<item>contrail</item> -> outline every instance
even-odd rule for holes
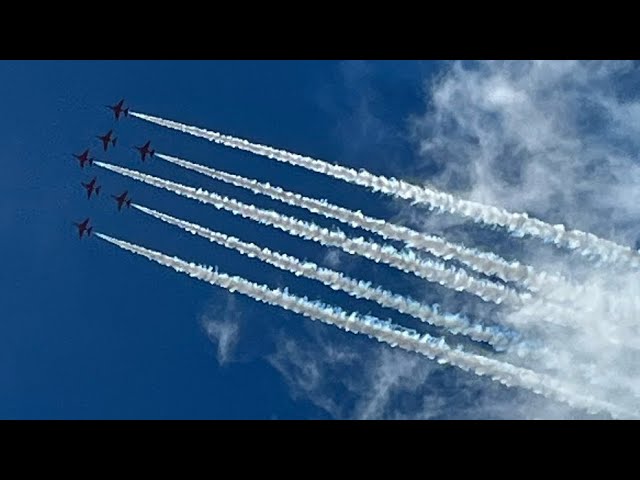
[[[490,252],[483,252],[450,242],[440,237],[426,235],[418,231],[383,220],[364,215],[359,211],[354,211],[332,204],[325,200],[314,199],[261,182],[225,172],[161,153],[155,155],[169,162],[212,178],[294,206],[304,208],[313,213],[317,213],[378,234],[387,239],[403,241],[409,246],[420,249],[447,260],[453,258],[481,273],[488,275],[495,275],[504,280],[522,284],[530,290],[555,302],[565,303],[571,300],[576,300],[585,289],[581,286],[572,284],[565,278],[545,272],[536,272],[532,266],[522,264],[516,261],[510,262],[501,257]],[[550,311],[566,315],[567,310],[560,306],[557,308],[549,307]],[[535,304],[534,311],[540,307]]]
[[[494,253],[480,251],[449,242],[440,237],[427,235],[410,228],[365,215],[359,211],[354,211],[332,204],[325,200],[319,200],[288,191],[281,188],[198,164],[176,157],[156,152],[157,157],[182,167],[205,175],[211,178],[249,190],[256,194],[261,194],[290,205],[303,208],[307,210],[380,235],[386,239],[401,241],[412,247],[423,250],[446,260],[454,258],[476,271],[488,275],[495,275],[507,282],[518,282],[536,293],[549,283],[566,282],[560,277],[550,275],[544,272],[538,273],[530,266],[514,261],[510,262]]]
[[[486,376],[507,386],[518,386],[553,399],[564,402],[575,408],[582,408],[591,413],[607,412],[615,418],[627,418],[635,415],[607,402],[599,400],[591,396],[576,393],[556,379],[527,369],[464,351],[461,347],[455,348],[450,347],[443,338],[434,337],[381,320],[375,317],[356,313],[348,313],[338,307],[327,305],[317,301],[311,301],[304,297],[299,297],[278,289],[271,289],[265,285],[258,284],[238,276],[231,276],[208,267],[198,265],[96,232],[96,236],[123,249],[212,285],[224,288],[233,293],[237,292],[263,303],[279,307],[315,320],[338,327],[349,332],[364,334],[381,342],[413,352],[419,353],[442,364],[450,364],[481,376]]]
[[[453,333],[466,335],[474,340],[485,342],[502,349],[508,345],[509,339],[498,329],[471,323],[467,318],[451,314],[440,314],[430,306],[377,287],[373,287],[371,283],[353,279],[333,270],[321,267],[311,262],[303,261],[295,257],[245,242],[235,237],[210,230],[194,223],[188,222],[140,205],[132,204],[133,207],[146,214],[196,235],[252,258],[256,258],[280,269],[321,282],[335,290],[341,290],[354,297],[374,301],[380,305],[414,317],[426,323],[449,330]]]
[[[198,189],[121,167],[101,162],[94,162],[94,165],[151,185],[213,206],[218,209],[223,209],[232,213],[281,230],[287,233],[320,243],[325,246],[332,246],[340,248],[348,253],[361,256],[379,263],[384,263],[407,273],[411,273],[430,281],[458,291],[464,291],[476,295],[484,300],[500,304],[505,303],[518,306],[532,297],[526,293],[520,294],[500,284],[468,275],[465,271],[448,266],[442,262],[435,262],[418,258],[414,251],[408,250],[401,252],[389,245],[382,245],[359,238],[350,238],[338,230],[331,230],[272,211],[262,209],[198,188]]]
[[[356,170],[324,161],[274,148],[216,132],[136,112],[131,112],[132,116],[169,128],[193,135],[229,147],[246,151],[323,174],[368,188],[374,191],[411,201],[415,204],[425,204],[430,207],[467,217],[476,222],[503,227],[516,236],[520,237],[529,235],[575,251],[585,256],[597,256],[608,262],[619,262],[636,268],[640,266],[640,252],[598,237],[593,234],[577,230],[567,230],[563,224],[552,225],[535,218],[531,218],[525,213],[513,213],[501,208],[458,198],[448,193],[424,186],[415,185],[405,181],[373,174],[363,169]]]

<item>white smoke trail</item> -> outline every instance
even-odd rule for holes
[[[454,258],[478,272],[488,275],[495,275],[507,282],[519,282],[531,290],[536,292],[552,283],[566,282],[564,279],[543,272],[537,273],[533,267],[514,261],[510,262],[503,258],[490,252],[484,252],[446,241],[442,238],[425,234],[404,226],[398,225],[379,219],[364,215],[361,211],[354,211],[330,203],[325,200],[319,200],[284,190],[279,187],[190,162],[186,160],[156,152],[156,156],[169,162],[220,181],[231,184],[291,205],[304,208],[311,212],[341,221],[354,227],[358,227],[380,235],[386,239],[401,241],[412,247],[420,249],[447,260]]]
[[[333,270],[321,267],[311,262],[306,262],[292,256],[270,250],[225,234],[213,231],[194,223],[188,222],[140,205],[132,204],[133,207],[146,214],[230,249],[233,249],[251,258],[256,258],[285,271],[319,281],[335,290],[341,290],[354,297],[374,301],[383,306],[414,317],[426,323],[445,328],[453,333],[466,335],[475,340],[485,342],[499,348],[505,348],[510,341],[503,333],[494,328],[471,324],[467,318],[451,314],[440,314],[430,306],[372,285],[371,283],[353,279]]]
[[[331,230],[268,210],[261,209],[202,189],[198,189],[121,167],[101,162],[94,162],[94,165],[134,179],[213,206],[272,227],[280,229],[290,234],[314,241],[326,246],[333,246],[355,255],[359,255],[379,263],[384,263],[407,273],[411,273],[430,281],[458,291],[464,291],[476,295],[484,300],[500,304],[505,303],[518,306],[532,298],[528,293],[519,294],[514,290],[497,283],[472,277],[462,270],[450,267],[441,262],[435,262],[418,258],[414,251],[408,250],[401,252],[389,245],[382,245],[359,238],[350,238],[338,230]]]
[[[552,225],[535,218],[531,218],[525,213],[511,213],[504,209],[458,198],[450,194],[423,186],[415,185],[405,181],[373,174],[363,169],[356,170],[309,157],[284,151],[231,136],[136,112],[131,112],[132,116],[217,143],[249,152],[330,176],[386,194],[411,201],[415,204],[426,204],[433,208],[464,216],[481,223],[503,227],[518,237],[529,235],[575,251],[586,256],[597,256],[608,262],[618,262],[636,268],[640,266],[640,252],[598,237],[593,234],[576,230],[567,230],[563,224]]]
[[[338,327],[349,332],[364,334],[381,342],[413,352],[419,353],[442,364],[451,364],[466,371],[470,371],[480,376],[486,376],[507,386],[518,386],[553,399],[564,402],[575,408],[582,408],[592,413],[607,412],[615,418],[636,417],[636,413],[626,411],[610,403],[599,400],[591,396],[577,393],[552,377],[483,356],[466,352],[461,347],[452,348],[442,339],[414,331],[371,316],[365,316],[354,312],[349,314],[340,308],[309,300],[305,297],[299,297],[278,289],[271,289],[264,285],[255,283],[238,276],[232,276],[219,272],[211,267],[201,266],[96,232],[96,236],[123,249],[212,285],[227,289],[232,293],[237,292],[266,304],[276,306],[318,321]]]

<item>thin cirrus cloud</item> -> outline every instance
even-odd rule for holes
[[[216,357],[219,364],[224,365],[229,363],[235,360],[234,353],[240,334],[240,318],[241,314],[238,310],[236,302],[236,298],[232,295],[227,295],[226,300],[222,306],[210,307],[201,315],[200,321],[208,337],[216,346]]]

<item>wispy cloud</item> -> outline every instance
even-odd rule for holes
[[[628,62],[535,62],[512,62],[452,63],[427,87],[426,112],[412,119],[412,131],[419,158],[411,172],[405,171],[403,177],[422,178],[424,182],[476,201],[527,212],[551,223],[563,223],[634,248],[640,235],[637,225],[640,217],[640,171],[637,153],[640,149],[640,99],[637,93],[640,75],[635,64]],[[581,327],[576,330],[540,329],[535,333],[551,347],[552,354],[536,358],[534,367],[582,382],[583,387],[613,401],[633,407],[640,395],[640,378],[633,339],[638,339],[637,315],[640,311],[637,273],[603,268],[588,260],[578,261],[566,253],[529,240],[514,249],[514,241],[496,242],[496,234],[489,232],[493,247],[513,259],[524,260],[542,268],[560,271],[588,288],[577,298],[560,291],[557,296],[571,298],[581,312],[574,317]],[[541,401],[522,391],[509,392],[461,374],[442,375],[442,369],[399,352],[382,349],[375,360],[368,355],[366,364],[353,361],[350,366],[361,369],[359,388],[352,388],[351,406],[339,412],[343,418],[579,418],[585,414],[557,403]],[[402,211],[398,217],[429,231],[455,237],[458,242],[481,247],[488,237],[455,216],[426,214],[397,201]],[[317,379],[332,374],[324,362],[324,351],[304,345],[305,362],[313,364]],[[313,401],[330,394],[330,387],[303,389]],[[404,390],[413,400],[412,408],[403,408],[399,397]],[[300,360],[293,354],[289,361]]]
[[[235,296],[229,293],[226,293],[221,296],[225,299],[220,303],[209,305],[206,310],[200,317],[200,322],[208,337],[216,346],[216,356],[219,364],[224,365],[234,360],[234,350],[238,342],[240,331],[240,322],[242,313],[237,306],[237,300]]]
[[[566,418],[577,413],[562,404],[552,404],[521,391],[510,391],[507,396],[504,389],[494,384],[490,385],[474,376],[422,360],[408,353],[396,350],[367,348],[364,343],[332,334],[321,327],[313,325],[308,327],[305,334],[294,337],[285,331],[278,333],[275,352],[267,358],[289,386],[293,399],[309,401],[335,419],[426,419]]]
[[[638,222],[640,215],[640,166],[637,153],[640,149],[640,99],[637,93],[640,72],[633,62],[517,61],[511,62],[454,63],[429,89],[426,113],[413,121],[414,137],[421,155],[415,171],[431,184],[473,200],[530,213],[550,223],[563,223],[634,248],[640,233]],[[638,273],[604,267],[531,241],[514,250],[513,243],[495,244],[511,256],[518,255],[537,266],[558,270],[586,288],[581,295],[570,295],[565,291],[557,291],[559,298],[571,299],[579,329],[566,331],[541,329],[538,333],[554,354],[539,358],[535,366],[540,369],[550,369],[566,378],[580,379],[585,387],[621,404],[634,405],[640,392],[640,385],[637,372],[639,292]],[[411,210],[412,221],[421,221],[427,230],[449,228],[459,222],[455,217],[425,216],[421,219]],[[478,234],[464,226],[459,232],[467,245],[478,241]]]
[[[340,398],[335,393],[340,389],[335,384],[342,385],[345,377],[339,374],[356,361],[356,353],[342,342],[334,342],[327,339],[330,335],[314,325],[309,328],[313,340],[309,342],[308,338],[294,338],[285,332],[281,332],[276,336],[275,349],[273,353],[266,358],[270,364],[280,373],[290,389],[293,399],[306,399],[325,411],[334,418],[344,418],[347,406],[344,396]]]
[[[550,402],[521,390],[507,390],[493,383],[487,383],[475,376],[420,359],[405,352],[383,348],[377,349],[368,348],[365,343],[327,333],[326,329],[314,325],[307,329],[307,334],[294,337],[284,331],[278,333],[275,352],[267,358],[288,384],[293,399],[309,401],[335,419],[401,420],[418,419],[532,419],[597,418],[559,403]]]
[[[324,256],[324,262],[332,268],[339,268],[344,263],[345,259],[345,255],[339,249],[335,248],[330,248]]]
[[[387,349],[363,349],[359,342],[338,337],[321,328],[309,327],[305,334],[294,338],[285,331],[278,333],[275,352],[267,358],[272,366],[282,375],[295,399],[306,399],[329,414],[333,418],[344,419],[429,418],[441,414],[440,408],[446,403],[442,398],[428,402],[428,409],[424,409],[421,402],[416,410],[410,406],[406,409],[399,408],[396,402],[398,395],[402,393],[416,394],[428,378],[428,373],[434,366],[406,353]]]
[[[358,419],[370,419],[403,418],[406,414],[395,400],[398,395],[405,392],[416,393],[428,381],[429,373],[434,369],[432,364],[426,365],[417,358],[413,356],[387,350],[380,350],[369,368],[365,370],[367,387],[361,391],[352,416]],[[442,398],[437,401],[433,401],[424,409],[419,412],[410,412],[411,417],[431,418],[441,413],[440,409],[443,405]]]
[[[630,217],[637,219],[637,207],[640,196],[637,187],[640,177],[637,152],[640,147],[640,103],[633,92],[621,90],[625,77],[635,72],[633,64],[624,62],[518,62],[481,62],[468,69],[458,62],[432,86],[426,114],[414,120],[414,131],[423,159],[422,165],[429,170],[428,180],[450,191],[462,191],[466,198],[506,207],[511,210],[526,210],[550,221],[566,222],[573,227],[597,233],[625,244],[633,244],[638,234],[637,228],[629,223]]]

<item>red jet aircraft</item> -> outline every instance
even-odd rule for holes
[[[142,161],[144,162],[148,154],[150,158],[154,156],[155,150],[151,149],[150,146],[150,141],[147,141],[144,145],[140,147],[136,146],[135,149],[136,149],[140,152]]]
[[[74,157],[79,160],[81,168],[84,168],[85,163],[87,163],[91,165],[94,159],[89,157],[89,149],[86,149],[85,151],[78,155],[79,154],[73,154]]]
[[[111,109],[114,113],[117,121],[122,113],[125,117],[127,117],[129,112],[129,108],[123,108],[124,100],[125,99],[121,99],[117,104],[112,106],[108,105],[107,104],[107,108]]]
[[[88,183],[86,183],[82,182],[82,186],[87,190],[87,198],[90,199],[93,192],[94,193],[95,191],[95,195],[98,195],[100,191],[101,187],[101,186],[97,185],[97,177],[95,177]]]
[[[113,136],[113,130],[109,130],[105,135],[101,136],[97,136],[97,138],[101,140],[103,144],[104,149],[106,152],[110,143],[115,147],[117,139],[118,138]]]
[[[124,191],[121,195],[117,196],[112,195],[112,196],[116,201],[118,205],[118,210],[120,211],[123,205],[127,204],[127,207],[130,207],[131,203],[131,197],[127,198],[128,191]]]
[[[92,226],[88,226],[90,219],[88,218],[83,221],[84,222],[78,223],[74,223],[74,225],[78,228],[79,232],[79,238],[82,238],[84,233],[86,232],[88,237],[89,236],[90,236],[93,229],[93,227]]]

